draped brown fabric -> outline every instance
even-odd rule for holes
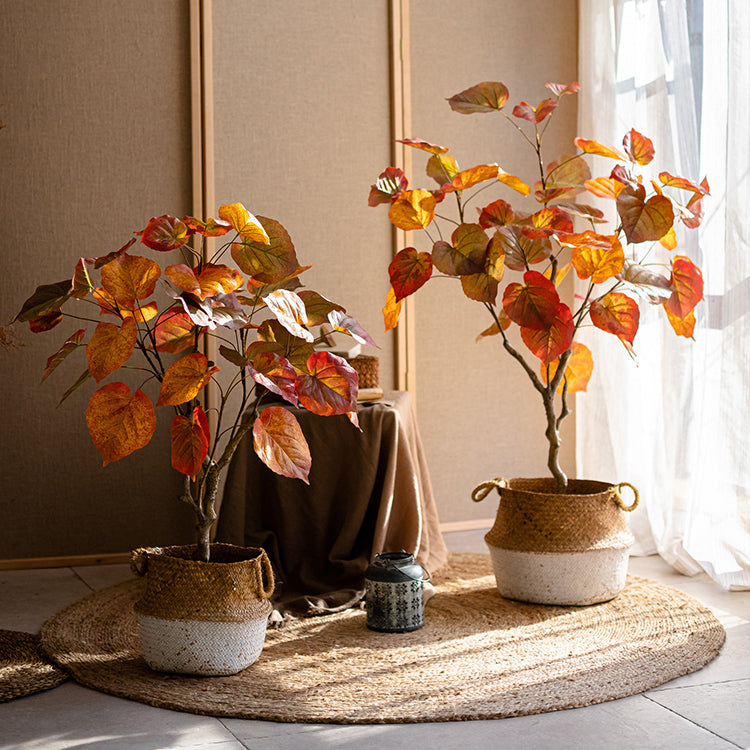
[[[446,564],[447,553],[439,528],[438,517],[417,424],[408,392],[386,392],[382,401],[358,406],[359,432],[345,416],[320,417],[299,409],[293,409],[307,438],[312,456],[310,485],[274,474],[256,457],[249,437],[239,448],[230,466],[217,528],[217,541],[265,548],[270,558],[277,578],[277,606],[297,612],[325,612],[357,601],[364,587],[364,572],[376,552],[404,550],[413,553],[429,572]]]

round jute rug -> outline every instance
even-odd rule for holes
[[[261,658],[241,673],[227,677],[190,677],[152,673],[139,656],[137,629],[132,609],[142,582],[133,581],[95,593],[62,611],[45,624],[41,635],[46,650],[82,684],[113,694],[157,706],[208,715],[293,722],[336,723],[398,723],[499,718],[584,706],[635,694],[702,667],[717,655],[726,635],[721,625],[707,608],[687,595],[663,585],[632,576],[622,594],[612,602],[586,607],[561,607],[521,604],[501,598],[496,589],[488,555],[453,555],[447,568],[433,578],[437,592],[425,607],[426,626],[411,633],[391,634],[368,631],[363,610],[298,620],[281,629],[269,631]]]
[[[41,651],[39,636],[25,632],[6,630],[0,630],[0,702],[6,701],[55,687],[68,679],[68,675],[48,660]]]

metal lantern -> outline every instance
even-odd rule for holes
[[[402,551],[376,554],[372,563],[365,572],[365,596],[367,619],[367,627],[373,630],[385,632],[408,632],[421,628],[424,624],[424,583],[430,580],[429,574],[412,554]]]

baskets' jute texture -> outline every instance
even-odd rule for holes
[[[360,355],[349,360],[349,363],[358,375],[358,380],[359,388],[365,389],[368,388],[375,388],[379,387],[379,361],[377,357],[364,355]]]
[[[68,679],[68,675],[48,660],[41,650],[39,636],[25,632],[5,630],[0,630],[0,703],[55,687]]]
[[[557,493],[553,478],[509,479],[506,485],[498,488],[501,498],[495,523],[485,538],[489,544],[504,549],[525,552],[547,552],[570,553],[601,549],[626,549],[632,545],[633,538],[627,524],[623,503],[617,487],[603,482],[571,479],[566,494]]]
[[[388,634],[367,630],[365,612],[354,609],[329,616],[296,620],[283,629],[269,631],[261,658],[241,673],[227,677],[198,678],[158,675],[148,670],[139,654],[132,604],[139,595],[140,582],[130,582],[98,592],[62,611],[46,623],[41,634],[46,649],[84,685],[156,706],[209,715],[292,722],[339,723],[399,723],[500,718],[589,705],[637,693],[702,667],[716,656],[726,636],[721,625],[705,606],[668,586],[632,577],[623,593],[611,602],[591,607],[556,607],[522,604],[501,598],[497,591],[488,555],[453,555],[448,566],[432,576],[437,592],[425,606],[425,627],[409,633]]]
[[[269,600],[274,588],[274,577],[267,554],[263,549],[225,544],[211,544],[211,563],[193,560],[196,549],[195,545],[139,549],[132,552],[131,565],[136,574],[146,576],[146,589],[136,605],[136,611],[149,616],[169,620],[190,620],[214,622],[241,622],[266,616],[273,610]]]

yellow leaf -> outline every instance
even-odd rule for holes
[[[391,287],[388,292],[386,303],[382,311],[384,318],[386,332],[395,328],[398,322],[402,302],[396,299],[396,294],[392,287]]]
[[[593,358],[591,352],[584,344],[574,341],[571,345],[571,355],[567,363],[564,377],[557,388],[557,393],[562,393],[566,379],[568,393],[586,391],[593,369]],[[557,370],[558,361],[551,363],[549,369],[551,378],[553,378]],[[547,384],[547,367],[543,364],[541,368],[542,380]]]
[[[220,205],[218,212],[219,218],[229,223],[242,238],[268,245],[270,240],[265,230],[256,217],[249,212],[242,203]]]
[[[436,203],[436,199],[429,191],[421,190],[411,190],[402,192],[392,205],[389,211],[389,219],[393,225],[406,231],[426,228],[433,220]]]
[[[624,266],[625,256],[620,242],[615,236],[610,237],[612,243],[610,248],[590,247],[575,247],[572,253],[571,260],[579,278],[583,279],[590,278],[594,284],[602,283],[620,273]]]
[[[512,175],[499,168],[497,177],[498,181],[510,187],[522,195],[526,196],[530,194],[531,188],[519,178]]]

